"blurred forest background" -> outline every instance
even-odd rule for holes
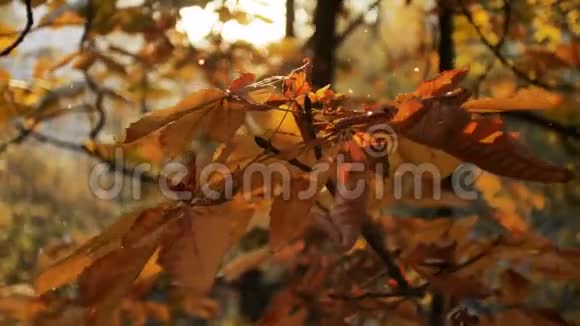
[[[215,87],[226,89],[239,72],[252,72],[260,76],[284,75],[301,64],[305,56],[313,58],[313,84],[319,87],[331,84],[333,89],[362,103],[395,98],[399,93],[414,90],[420,81],[435,77],[439,71],[469,66],[470,70],[465,84],[477,96],[510,97],[523,85],[541,89],[542,97],[558,101],[558,107],[541,113],[524,110],[504,113],[509,131],[519,132],[519,139],[544,158],[577,172],[580,161],[580,71],[580,8],[575,0],[492,0],[488,1],[418,0],[105,0],[34,0],[30,3],[34,19],[19,46],[0,59],[0,296],[5,298],[34,296],[33,281],[37,273],[133,208],[157,202],[160,195],[153,189],[144,188],[142,199],[135,200],[129,188],[113,200],[99,200],[89,189],[89,172],[95,164],[112,160],[111,144],[122,137],[125,127],[144,113],[171,105],[197,89]],[[486,227],[536,231],[566,248],[580,248],[580,184],[577,179],[565,184],[543,185],[487,175],[476,184],[483,198],[467,205],[444,201],[436,203],[397,203],[383,209],[389,216],[422,216],[427,220],[440,216],[490,215]],[[217,290],[222,306],[218,324],[238,324],[250,319],[264,306],[280,272],[274,269],[247,274],[236,283]],[[0,0],[0,50],[11,46],[29,21],[25,1]],[[580,289],[572,284],[555,287],[546,286],[538,297],[571,320],[580,320]],[[32,312],[19,302],[0,299],[0,321],[25,320]],[[237,253],[258,247],[268,235],[257,229],[245,237]],[[154,148],[129,153],[129,159],[160,161],[160,152]],[[162,286],[151,295],[164,303]],[[236,297],[256,296],[238,306]],[[210,308],[201,315],[215,313]]]

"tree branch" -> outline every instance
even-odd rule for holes
[[[474,21],[470,11],[465,5],[464,0],[459,0],[461,11],[468,21],[474,28],[483,44],[490,49],[495,56],[501,63],[512,71],[519,78],[533,85],[541,87],[549,90],[570,91],[574,91],[577,89],[572,85],[567,84],[555,85],[550,85],[536,78],[531,77],[526,73],[520,70],[507,59],[501,52],[501,45],[503,45],[503,41],[496,44],[494,44],[484,35],[482,30]],[[511,12],[509,1],[504,1],[504,14]]]
[[[291,38],[295,37],[295,31],[294,27],[295,19],[295,0],[286,0],[286,18],[285,35],[286,37]]]
[[[573,138],[580,141],[580,131],[577,127],[573,126],[566,125],[561,123],[544,117],[538,114],[531,112],[520,111],[516,112],[504,112],[503,115],[509,117],[535,125],[541,127],[545,129],[551,130],[557,133],[561,136],[569,138]]]
[[[364,21],[365,15],[371,10],[378,7],[381,1],[382,0],[377,0],[371,4],[367,9],[367,10],[359,15],[356,19],[351,22],[341,34],[336,37],[336,42],[337,46],[338,46],[344,42],[346,38],[352,34]]]
[[[453,69],[454,65],[455,53],[453,39],[453,13],[452,9],[443,4],[439,4],[439,13],[438,17],[439,21],[439,40],[438,44],[439,66],[438,70],[440,72]]]
[[[387,269],[388,275],[397,282],[398,287],[401,292],[410,292],[411,287],[403,275],[399,267],[395,262],[389,251],[385,248],[384,241],[384,237],[380,230],[380,227],[369,221],[368,221],[363,224],[362,230],[362,234],[365,240],[376,253],[383,262]]]
[[[24,39],[27,34],[28,34],[34,23],[33,11],[32,10],[31,0],[25,0],[26,11],[27,15],[27,19],[25,27],[20,33],[16,40],[6,48],[0,52],[0,56],[6,56],[10,54]]]

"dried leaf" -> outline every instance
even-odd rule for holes
[[[452,91],[457,87],[459,82],[463,80],[467,75],[469,71],[466,67],[463,69],[457,69],[445,71],[433,79],[421,82],[416,91],[416,94],[422,97],[430,97],[443,96],[448,92]]]
[[[159,262],[172,277],[174,286],[198,295],[204,295],[213,285],[215,275],[226,251],[241,238],[253,213],[253,208],[242,200],[237,198],[220,206],[196,207],[185,207],[180,210],[180,217],[175,225],[169,229],[164,238],[160,253]]]
[[[295,177],[290,180],[290,191],[289,195],[283,193],[275,197],[272,206],[270,213],[270,245],[273,251],[277,251],[293,240],[302,233],[310,222],[309,215],[310,210],[314,204],[319,190],[317,184],[306,177]],[[313,184],[316,188],[309,196],[302,198],[301,194],[306,192]]]
[[[482,98],[469,100],[461,105],[463,108],[471,112],[483,113],[521,110],[536,110],[551,109],[556,107],[562,103],[562,97],[559,95],[537,87],[521,88],[514,94],[507,98]]]
[[[230,85],[229,90],[231,93],[235,93],[242,89],[243,88],[255,82],[256,78],[255,74],[252,73],[242,72],[239,77],[233,81]]]
[[[125,143],[128,143],[147,135],[156,130],[196,110],[201,110],[206,109],[227,96],[225,92],[215,89],[208,89],[199,91],[187,97],[174,106],[169,108],[155,111],[145,116],[136,122],[132,123],[127,129],[126,134]]]
[[[393,128],[402,135],[414,141],[443,151],[465,162],[476,164],[481,168],[496,174],[526,180],[542,182],[565,182],[572,178],[571,171],[534,158],[523,145],[518,144],[512,136],[499,130],[497,119],[488,117],[474,117],[454,103],[441,103],[435,99],[423,100],[423,105],[421,109],[417,110],[406,119],[393,123]],[[490,140],[486,138],[497,132],[502,132]]]
[[[126,248],[114,251],[98,260],[85,270],[79,279],[79,289],[85,305],[90,306],[88,318],[96,325],[109,325],[114,311],[118,308],[123,296],[128,292],[141,271],[155,250],[159,242],[159,237],[152,242],[138,248]]]
[[[333,239],[344,249],[350,249],[355,243],[360,234],[363,222],[368,218],[367,210],[369,185],[367,183],[366,174],[363,172],[352,170],[347,166],[353,163],[364,163],[366,159],[365,153],[352,141],[346,143],[344,148],[341,153],[345,159],[344,163],[338,167],[339,175],[335,197],[335,204],[331,209],[329,215],[329,220],[337,231],[338,239]],[[361,192],[361,186],[363,187]]]
[[[36,292],[40,295],[52,290],[72,281],[87,267],[100,258],[118,249],[122,246],[122,240],[125,235],[132,227],[135,222],[144,216],[161,214],[162,208],[154,208],[133,213],[123,217],[100,234],[76,250],[69,256],[57,262],[41,273],[36,279],[35,286]]]
[[[108,325],[112,317],[113,312],[118,308],[122,299],[128,292],[148,261],[158,247],[165,227],[169,226],[169,221],[175,222],[175,219],[169,219],[174,211],[161,208],[150,210],[138,217],[123,238],[122,247],[98,259],[83,271],[79,279],[79,290],[84,305],[89,307],[88,316],[95,325]],[[102,284],[107,284],[106,288]]]

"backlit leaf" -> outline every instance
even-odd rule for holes
[[[518,110],[534,110],[551,109],[557,107],[562,101],[562,97],[556,94],[536,87],[519,89],[515,94],[507,98],[482,98],[469,100],[462,105],[463,108],[471,112],[476,112],[480,113],[487,112],[496,112]]]
[[[227,94],[220,90],[214,89],[207,90],[201,90],[187,97],[174,106],[172,107],[155,111],[145,116],[136,122],[132,123],[127,129],[126,134],[125,143],[129,143],[150,133],[172,122],[193,111],[206,109],[213,104],[227,96]]]
[[[199,295],[203,295],[212,287],[216,273],[226,251],[239,240],[244,233],[247,225],[253,213],[253,208],[239,198],[219,206],[197,207],[184,207],[179,212],[179,220],[169,229],[164,237],[159,258],[159,263],[171,275],[173,285],[186,291]]]

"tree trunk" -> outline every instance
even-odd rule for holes
[[[313,61],[312,82],[315,87],[321,87],[332,83],[334,79],[335,57],[335,51],[337,46],[336,25],[337,16],[342,4],[342,0],[318,0],[314,18],[314,22],[316,30],[313,36]]]
[[[446,70],[454,69],[454,60],[455,54],[453,40],[452,38],[453,34],[453,14],[452,10],[442,5],[439,9],[439,42],[438,46],[439,60],[439,72]]]
[[[295,17],[295,0],[286,0],[286,28],[285,33],[286,37],[291,38],[295,37],[295,31],[294,27]]]

